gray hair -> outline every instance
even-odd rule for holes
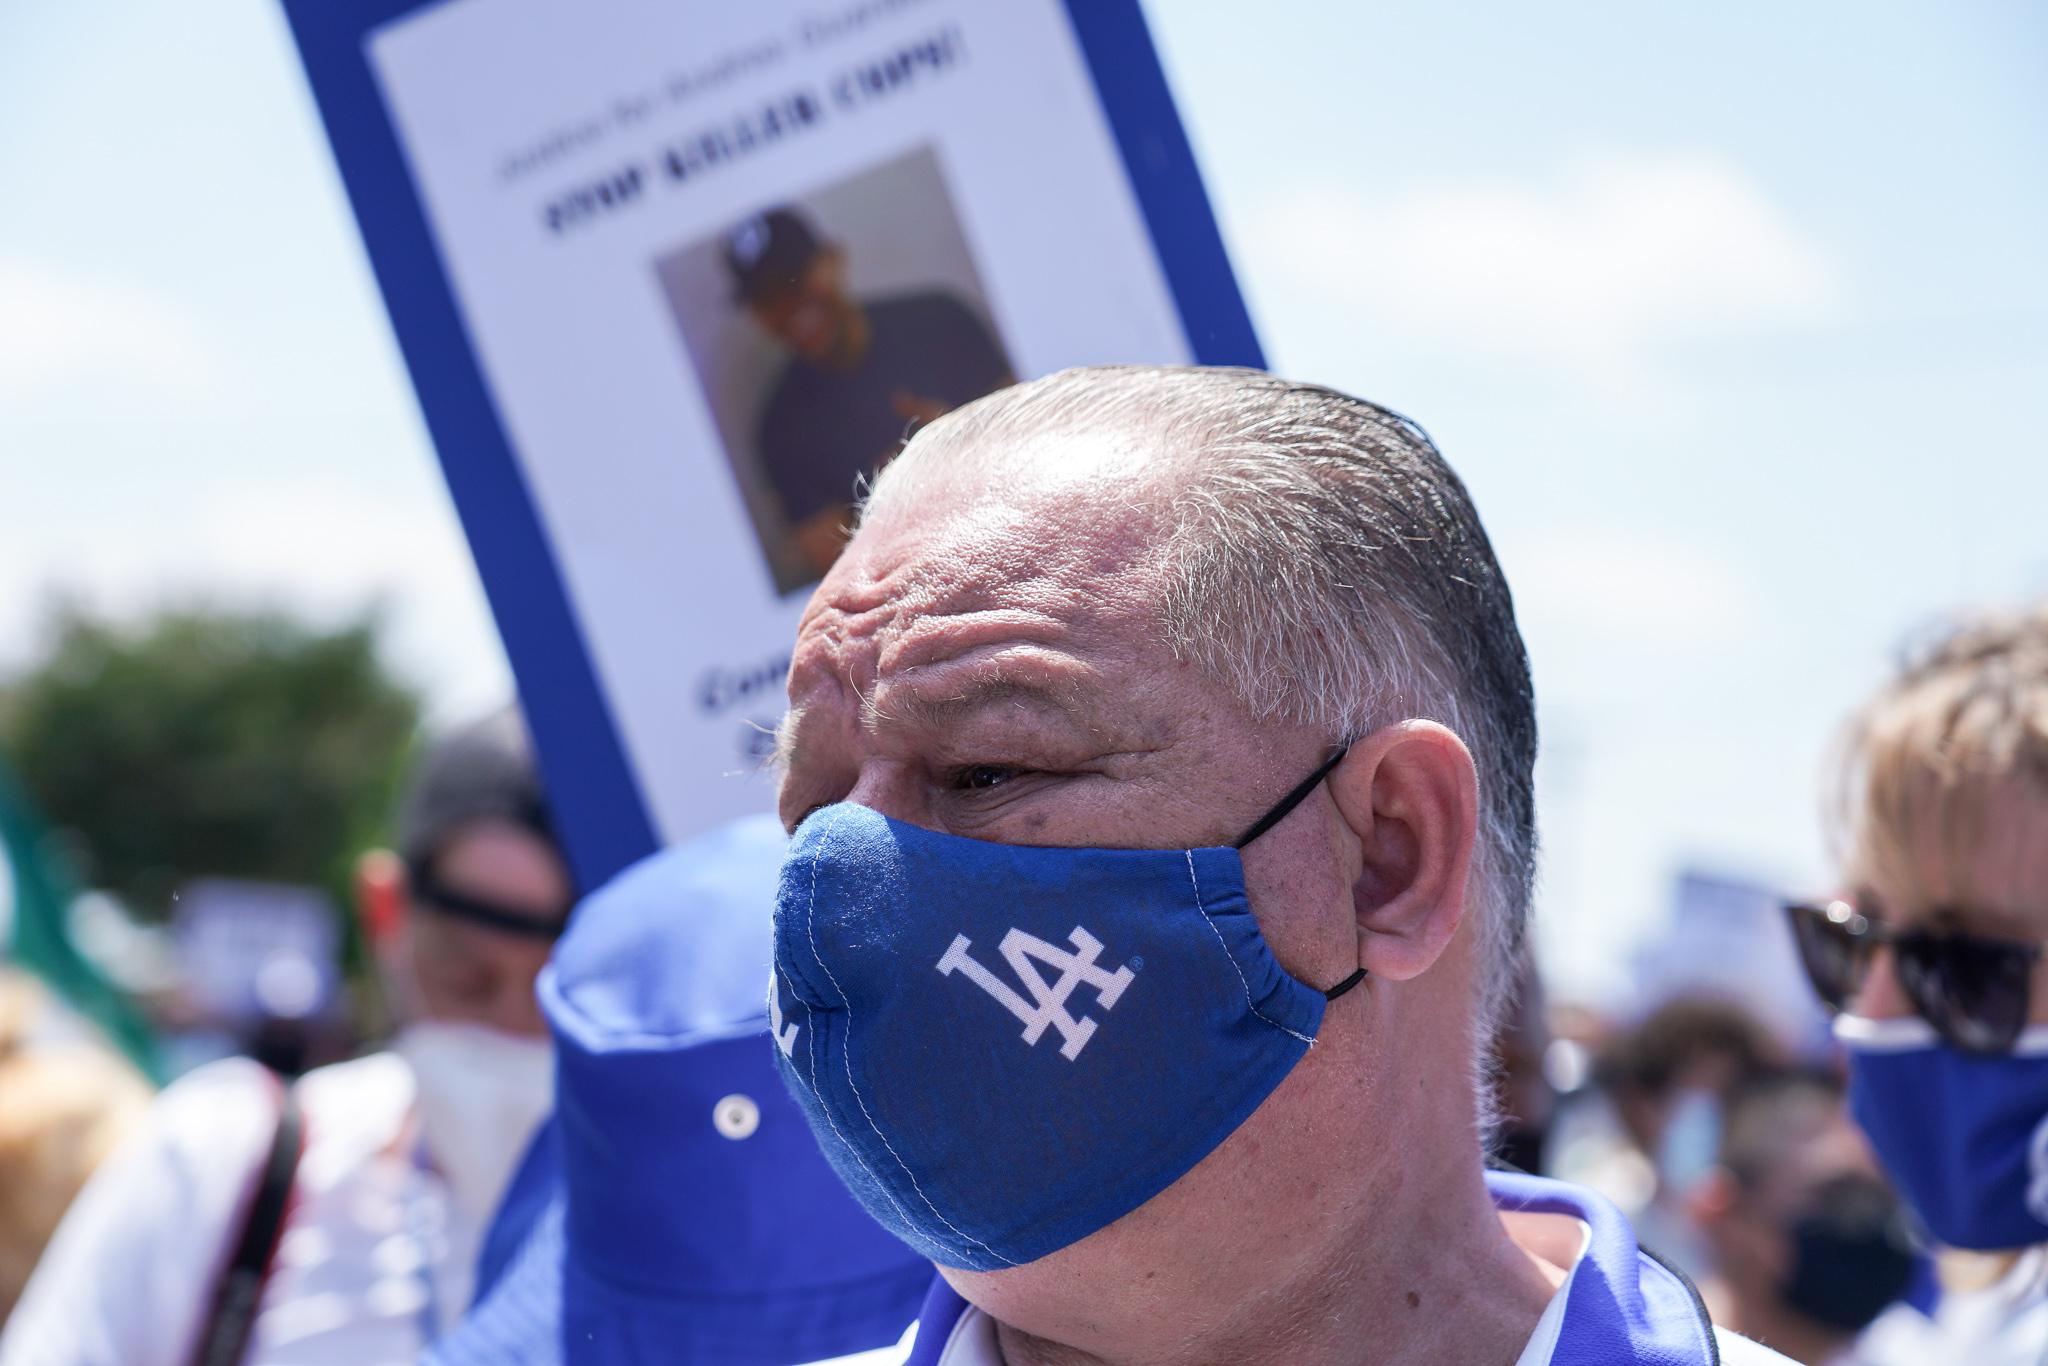
[[[1257,717],[1289,720],[1347,741],[1409,717],[1439,720],[1467,742],[1478,772],[1482,816],[1475,858],[1481,895],[1474,1047],[1482,1060],[1513,997],[1516,958],[1532,897],[1536,857],[1533,770],[1538,735],[1530,673],[1510,594],[1469,493],[1420,427],[1397,413],[1339,392],[1247,369],[1120,366],[1071,370],[996,392],[937,421],[879,476],[868,509],[910,496],[947,467],[1012,438],[1061,431],[1113,432],[1141,441],[1168,507],[1163,626],[1173,653],[1227,685]]]

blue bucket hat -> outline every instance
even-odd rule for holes
[[[679,1363],[785,1366],[893,1344],[916,1316],[932,1267],[872,1221],[839,1184],[776,1072],[764,1013],[775,883],[787,840],[777,823],[764,817],[745,819],[645,860],[587,899],[537,984],[557,1049],[557,1108],[521,1164],[487,1239],[472,1311],[425,1358],[439,1366]]]

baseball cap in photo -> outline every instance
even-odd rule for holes
[[[795,283],[825,245],[805,218],[789,208],[775,208],[745,219],[727,232],[723,246],[724,261],[733,282],[733,301],[744,304]]]

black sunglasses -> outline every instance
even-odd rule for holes
[[[419,869],[412,873],[410,888],[415,902],[440,915],[522,938],[551,941],[558,939],[567,928],[569,914],[567,910],[546,919],[537,918],[531,913],[456,891],[442,883],[427,870]]]
[[[2041,944],[1953,932],[1922,929],[1896,930],[1865,916],[1845,901],[1794,903],[1786,907],[1799,956],[1817,995],[1831,1011],[1845,1011],[1866,980],[1875,948],[1890,945],[1899,983],[1917,1013],[1950,1045],[1974,1053],[2001,1054],[2011,1051],[2030,1015],[2032,971],[2047,949]]]

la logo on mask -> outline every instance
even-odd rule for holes
[[[1101,849],[996,844],[926,829],[847,801],[812,811],[796,830],[777,890],[770,1017],[783,1073],[826,1155],[871,1215],[942,1266],[987,1270],[1019,1265],[1087,1236],[1141,1205],[1213,1152],[1282,1081],[1316,1039],[1327,1004],[1364,980],[1363,967],[1325,990],[1295,977],[1273,957],[1251,908],[1240,851],[1314,791],[1344,754],[1341,747],[1229,848]],[[1055,1049],[1036,1047],[1056,1030]]]
[[[1078,925],[1067,935],[1075,951],[1068,951],[1013,926],[997,947],[1032,998],[1028,1001],[969,954],[970,939],[958,933],[936,965],[942,975],[951,976],[956,970],[1025,1024],[1022,1037],[1026,1046],[1034,1046],[1050,1026],[1063,1040],[1059,1053],[1070,1062],[1077,1058],[1098,1027],[1095,1018],[1078,1018],[1067,1010],[1067,1001],[1083,982],[1095,989],[1100,1008],[1110,1010],[1135,978],[1129,965],[1110,971],[1096,963],[1104,944]],[[1032,959],[1060,970],[1058,978],[1049,984],[1033,964]]]

